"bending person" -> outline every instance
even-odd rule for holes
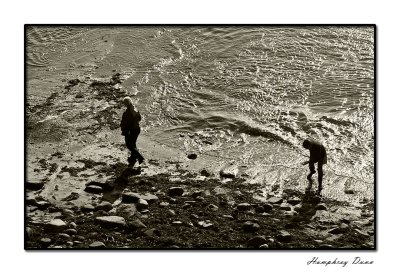
[[[310,182],[311,180],[312,175],[316,173],[314,164],[317,163],[318,171],[318,181],[319,185],[318,188],[318,192],[320,193],[322,189],[323,169],[323,165],[327,163],[327,156],[325,148],[321,143],[314,140],[305,140],[303,143],[303,147],[309,150],[310,152],[310,157],[309,161],[304,162],[304,164],[309,164],[310,173],[307,177],[307,178]]]

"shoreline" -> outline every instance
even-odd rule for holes
[[[65,94],[54,93],[44,101],[30,102],[28,117],[27,161],[26,242],[26,249],[59,248],[104,248],[163,249],[175,248],[194,249],[223,248],[314,249],[347,248],[352,249],[374,249],[374,211],[373,200],[360,197],[359,186],[335,177],[326,183],[326,194],[320,198],[311,191],[304,193],[307,188],[304,169],[288,170],[274,166],[263,168],[257,166],[241,165],[239,161],[229,160],[195,152],[196,159],[188,159],[189,152],[162,145],[151,139],[151,132],[144,132],[139,136],[138,146],[147,159],[141,170],[128,168],[126,162],[128,152],[119,131],[119,99],[127,95],[119,87],[119,74],[115,74],[110,80],[94,81],[75,79],[68,81]],[[337,190],[350,192],[345,196]],[[129,199],[125,193],[133,193]],[[335,195],[346,199],[334,199]]]

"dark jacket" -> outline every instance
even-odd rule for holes
[[[310,162],[313,163],[322,161],[323,164],[326,164],[327,160],[327,156],[325,148],[322,144],[317,141],[313,140],[309,140],[310,142],[310,149],[309,147],[310,153]]]
[[[128,108],[123,114],[122,117],[120,127],[121,127],[122,135],[126,135],[131,133],[133,132],[140,131],[140,128],[139,123],[141,120],[141,116],[139,112],[135,110],[133,114]]]

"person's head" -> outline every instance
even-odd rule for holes
[[[311,145],[310,141],[308,140],[304,140],[303,145],[304,148],[309,149]]]
[[[125,97],[123,100],[124,105],[129,109],[133,110],[135,109],[132,99],[129,97]]]

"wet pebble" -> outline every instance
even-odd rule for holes
[[[103,242],[97,241],[89,245],[89,248],[97,249],[100,248],[106,248],[106,246]]]

